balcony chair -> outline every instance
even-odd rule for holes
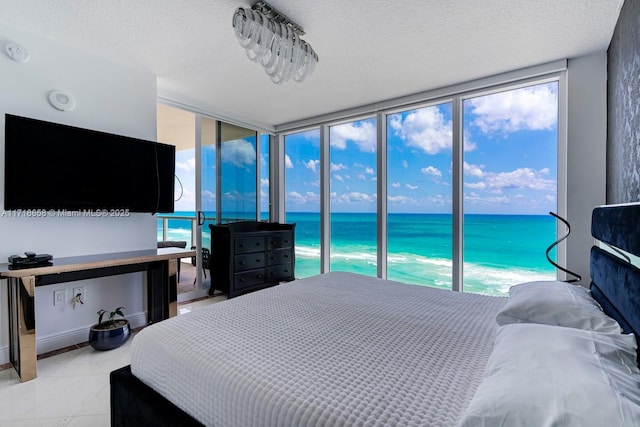
[[[207,278],[206,271],[207,268],[210,268],[209,263],[210,265],[210,250],[207,248],[202,247],[202,253],[201,251],[202,259],[202,266],[203,274],[205,279]],[[194,267],[197,265],[197,258],[198,257],[195,256],[191,257],[191,262]],[[193,245],[190,249],[194,250],[197,248]],[[194,285],[196,284],[197,278],[198,277],[194,278]]]

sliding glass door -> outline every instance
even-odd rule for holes
[[[268,166],[265,175],[259,175],[258,135],[256,131],[158,103],[158,141],[176,145],[176,182],[175,213],[158,217],[158,241],[182,242],[186,248],[195,248],[197,255],[194,260],[190,257],[182,260],[180,280],[178,288],[178,302],[206,295],[211,284],[207,261],[211,246],[209,224],[258,219],[258,197],[268,201],[268,196],[259,194],[269,189]],[[263,207],[265,217],[269,218],[269,206],[267,202]],[[267,156],[264,160],[268,163],[268,134],[261,139],[266,141]]]

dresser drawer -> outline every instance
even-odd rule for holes
[[[264,252],[260,252],[256,253],[252,253],[240,255],[236,255],[234,258],[234,271],[237,272],[259,268],[263,268],[265,265],[265,256]]]
[[[293,279],[293,271],[292,264],[282,264],[267,268],[267,281],[271,282],[274,281],[278,281],[289,280]]]
[[[291,263],[292,261],[292,248],[287,248],[289,249],[284,249],[272,250],[267,253],[267,266],[272,266],[280,264]]]
[[[234,274],[234,289],[239,290],[259,285],[265,283],[265,268],[260,269],[252,270],[240,273]]]
[[[275,233],[268,237],[268,241],[267,246],[269,250],[274,249],[284,248],[288,248],[292,247],[293,243],[293,237],[292,233],[288,232],[278,232],[280,233]]]
[[[251,237],[242,237],[236,238],[234,242],[234,246],[235,254],[239,254],[263,251],[265,247],[265,240],[264,236],[253,236]]]

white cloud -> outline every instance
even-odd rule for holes
[[[366,178],[365,174],[358,174],[357,177],[359,179],[365,181],[367,180],[367,176]]]
[[[475,183],[465,183],[464,186],[472,189],[484,189],[486,188],[486,184],[483,182],[479,182]]]
[[[487,172],[483,170],[484,166],[474,165],[464,162],[464,169],[465,175],[481,179],[478,181],[463,184],[468,188],[477,189],[495,190],[494,193],[500,193],[501,189],[520,188],[543,191],[556,191],[556,181],[547,177],[550,171],[548,168],[537,170],[529,168],[519,168],[512,171],[504,172]]]
[[[463,170],[465,175],[468,175],[476,177],[481,177],[484,175],[484,171],[482,169],[485,167],[482,165],[474,165],[470,164],[465,161],[463,164]]]
[[[348,141],[353,141],[359,148],[363,152],[376,152],[377,129],[371,119],[366,121],[354,122],[332,126],[330,130],[330,143],[332,147],[339,149],[345,149]]]
[[[398,182],[394,182],[390,185],[394,188],[398,188],[402,185]]]
[[[289,156],[290,155],[285,155],[285,167],[288,168],[294,168],[294,166]]]
[[[403,168],[407,169],[408,167],[408,162],[405,160],[403,160],[402,163],[401,162]]]
[[[240,202],[244,202],[249,201],[247,202],[255,201],[256,197],[256,192],[251,192],[243,193],[236,190],[231,191],[223,193],[223,199],[229,201]]]
[[[434,177],[440,177],[442,176],[442,172],[440,170],[433,166],[427,166],[429,167],[421,168],[421,172],[424,174],[433,176]]]
[[[241,139],[228,141],[222,144],[221,153],[221,161],[231,163],[239,167],[254,165],[256,161],[256,156],[255,147],[248,141]]]
[[[339,204],[364,203],[375,203],[377,199],[376,194],[369,194],[358,192],[348,192],[350,193],[345,193],[339,196],[335,193],[331,193],[332,200]]]
[[[469,99],[470,113],[477,116],[471,123],[486,134],[498,133],[505,136],[509,133],[521,130],[544,130],[553,129],[557,123],[557,116],[558,102],[556,86],[551,84],[533,86]]]
[[[414,190],[418,189],[418,186],[413,185],[409,184],[406,184],[405,187],[410,190]]]
[[[341,163],[337,164],[335,163],[331,163],[331,171],[347,170],[348,168],[347,166]]]
[[[374,173],[374,169],[370,167],[366,167],[368,168],[365,168],[365,173],[371,175],[375,174]]]
[[[187,172],[191,172],[195,170],[196,163],[195,158],[196,157],[191,157],[193,158],[190,158],[184,162],[176,162],[176,168]]]
[[[389,203],[396,205],[416,205],[416,200],[410,197],[406,196],[399,195],[397,196],[388,196],[387,199]]]
[[[319,197],[317,193],[310,192],[306,192],[304,195],[300,193],[295,191],[290,191],[292,192],[287,193],[286,199],[286,203],[299,204],[305,204],[310,202],[315,203],[319,202]]]
[[[334,179],[339,180],[337,181],[343,182],[344,180],[344,179],[341,175],[337,174],[333,174]]]
[[[492,205],[499,204],[505,204],[505,205],[510,203],[510,198],[506,196],[496,197],[484,197],[476,193],[469,193],[464,195],[465,202],[474,203],[487,203]]]
[[[292,191],[287,194],[287,202],[298,203],[304,203],[306,200],[303,195],[298,192],[294,191]]]
[[[263,178],[260,179],[261,186],[265,187],[269,187],[270,182],[269,179]]]
[[[395,132],[408,146],[417,148],[429,154],[435,154],[446,151],[451,150],[452,144],[452,122],[446,119],[438,107],[434,106],[419,109],[409,113],[403,119],[400,114],[394,115],[390,121],[390,126]]]
[[[313,171],[313,172],[317,172],[318,167],[320,162],[319,160],[310,160],[307,162],[303,162],[303,163],[305,166],[307,168]]]
[[[493,174],[486,176],[487,180],[487,184],[489,188],[526,188],[534,190],[539,190],[556,191],[556,181],[545,178],[549,171],[544,169],[538,171],[528,168],[520,168],[509,172],[504,172]]]
[[[209,190],[206,190],[202,192],[202,198],[205,200],[211,201],[215,201],[216,197],[215,198],[215,193]]]

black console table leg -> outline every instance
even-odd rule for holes
[[[151,324],[177,315],[177,259],[172,259],[150,263],[147,273],[148,316],[148,323]]]

